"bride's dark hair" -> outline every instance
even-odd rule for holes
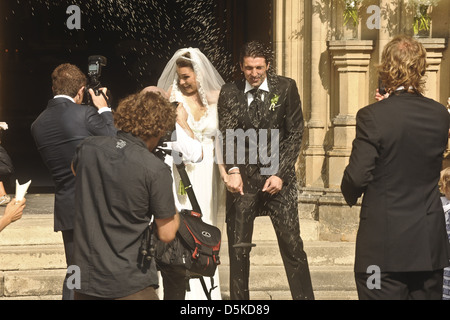
[[[188,67],[194,70],[194,67],[191,61],[191,56],[189,52],[188,52],[184,54],[179,58],[177,59],[176,63],[177,67],[181,68],[186,67]]]

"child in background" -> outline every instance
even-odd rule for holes
[[[445,195],[441,199],[445,215],[445,217],[447,232],[450,242],[450,222],[449,218],[450,208],[450,167],[445,169],[441,172],[440,187],[441,193]],[[444,269],[443,295],[443,300],[450,300],[450,267]]]

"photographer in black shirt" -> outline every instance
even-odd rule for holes
[[[158,286],[156,266],[153,260],[148,270],[142,270],[138,262],[142,236],[154,216],[159,238],[166,243],[174,240],[179,224],[179,220],[174,203],[171,172],[169,167],[152,153],[162,136],[175,125],[176,111],[167,100],[157,93],[149,92],[130,96],[121,101],[114,115],[115,124],[119,131],[116,137],[89,137],[79,146],[73,162],[73,168],[76,175],[76,213],[74,234],[75,244],[75,265],[80,268],[81,287],[75,290],[75,299],[126,299],[137,300],[158,299],[154,289]]]

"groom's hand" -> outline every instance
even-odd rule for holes
[[[276,176],[271,176],[266,182],[262,190],[264,192],[266,192],[272,195],[276,195],[277,194],[282,190],[283,186],[283,180],[280,178]]]
[[[224,177],[224,181],[226,185],[227,190],[232,193],[239,193],[244,196],[243,187],[243,183],[242,178],[238,170],[231,172]]]

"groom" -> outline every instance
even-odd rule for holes
[[[269,74],[271,52],[260,42],[251,42],[243,46],[240,57],[240,67],[246,79],[226,84],[222,88],[218,103],[219,125],[225,141],[223,152],[228,175],[223,178],[227,188],[227,232],[229,244],[230,264],[230,299],[235,300],[249,300],[248,284],[250,244],[252,240],[254,219],[258,216],[269,215],[278,238],[278,242],[293,299],[314,299],[307,258],[300,235],[295,168],[295,164],[299,155],[303,129],[303,118],[300,98],[295,81],[291,79]],[[273,150],[274,143],[277,148],[275,152],[279,157],[279,164],[276,171],[266,176],[267,168],[260,160],[249,159],[256,148],[261,159],[261,155],[268,155],[268,150]],[[245,147],[245,159],[242,159],[242,145],[233,137],[233,143],[227,136],[240,129],[248,133],[250,142]],[[273,132],[279,132],[279,140],[264,143],[265,137],[274,137]],[[252,142],[251,133],[262,141],[256,143]]]

